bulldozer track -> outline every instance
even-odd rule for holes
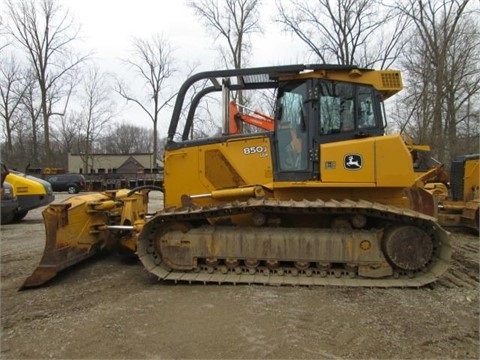
[[[145,226],[139,238],[137,254],[147,270],[162,280],[193,283],[288,285],[321,285],[379,287],[419,287],[437,280],[446,272],[450,261],[451,249],[447,234],[437,223],[435,219],[411,210],[365,201],[342,200],[318,201],[285,201],[266,199],[252,199],[244,202],[237,201],[216,206],[203,207],[190,207],[178,209],[166,209],[156,214]],[[273,270],[263,264],[253,268],[244,265],[233,268],[204,264],[192,270],[186,271],[172,270],[164,264],[161,255],[156,252],[154,244],[158,232],[167,224],[174,222],[192,222],[205,221],[209,218],[219,218],[252,213],[259,213],[267,215],[292,215],[339,216],[361,214],[382,224],[406,224],[423,228],[434,240],[433,259],[421,269],[414,271],[395,270],[391,276],[376,278],[361,277],[354,271],[336,268],[328,269],[308,268],[308,270],[299,269],[292,266],[284,266]],[[358,233],[376,230],[351,230]],[[278,227],[271,230],[276,231]]]

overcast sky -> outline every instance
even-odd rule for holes
[[[199,64],[198,71],[210,70],[218,67],[218,53],[214,48],[213,38],[209,34],[198,18],[194,16],[192,9],[187,6],[185,0],[83,0],[61,0],[62,5],[66,7],[81,26],[82,45],[87,50],[94,49],[97,62],[105,69],[116,72],[121,70],[119,58],[127,58],[133,37],[148,38],[157,33],[161,34],[172,46],[177,69],[182,70],[177,88],[181,85],[181,81],[185,79],[187,64]],[[249,66],[267,66],[310,62],[305,56],[304,46],[290,35],[283,33],[278,25],[272,22],[272,18],[275,13],[275,0],[264,0],[261,14],[265,34],[255,35],[253,43],[253,56],[249,61]],[[133,114],[135,107],[129,106],[130,110],[122,117],[129,122],[131,116],[138,118],[134,122],[151,127],[151,121],[138,110]],[[165,135],[163,130],[160,135]]]
[[[130,46],[130,40],[134,37],[149,37],[156,33],[163,34],[174,48],[176,57],[180,60],[196,59],[202,60],[202,65],[206,68],[214,64],[209,64],[213,59],[205,58],[205,54],[209,53],[211,57],[216,56],[213,49],[213,40],[199,19],[193,15],[193,10],[186,5],[184,0],[167,1],[160,0],[61,0],[82,27],[82,34],[86,45],[96,48],[98,55],[103,58],[116,58],[123,54]],[[262,25],[265,29],[265,35],[255,35],[253,65],[258,66],[274,64],[284,64],[296,62],[299,56],[296,49],[292,53],[292,36],[282,33],[279,26],[271,23],[275,10],[274,0],[263,0]]]

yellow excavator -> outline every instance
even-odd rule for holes
[[[353,66],[312,64],[201,72],[188,78],[180,88],[172,114],[164,156],[164,209],[149,213],[148,195],[154,188],[148,186],[75,196],[59,204],[51,204],[43,213],[46,230],[45,251],[39,265],[22,287],[34,287],[45,283],[65,268],[106,248],[121,247],[135,252],[147,270],[163,281],[198,283],[363,286],[372,287],[418,287],[435,281],[447,270],[451,255],[451,248],[448,235],[437,222],[435,197],[416,182],[411,153],[400,135],[385,135],[386,119],[383,101],[403,89],[400,71],[363,69]],[[229,104],[234,93],[255,94],[264,90],[274,91],[276,100],[272,130],[255,133],[230,132]],[[215,92],[221,95],[223,134],[206,138],[191,138],[203,117],[197,111]],[[207,83],[203,90],[192,95],[192,85]],[[181,116],[186,98],[191,102],[188,114]]]

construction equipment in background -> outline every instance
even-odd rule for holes
[[[229,105],[229,134],[237,134],[242,132],[243,127],[243,123],[246,123],[260,129],[268,131],[274,131],[274,119],[269,116],[241,105],[232,100]],[[238,109],[239,107],[245,112],[240,113]]]
[[[51,167],[43,168],[39,168],[27,166],[25,173],[28,175],[37,176],[35,177],[44,178],[53,175],[61,174],[65,174],[66,172],[64,168],[55,168]]]
[[[0,178],[1,194],[1,211],[0,216],[2,225],[11,223],[13,220],[17,212],[19,207],[17,198],[14,194],[13,188],[10,184],[5,181],[5,179],[8,173],[7,169],[2,166],[0,169],[1,174]]]
[[[13,195],[17,198],[19,207],[12,219],[13,222],[20,221],[27,215],[30,210],[47,205],[55,199],[51,186],[47,181],[7,168],[5,164],[1,164],[2,170],[6,175],[4,180],[13,186]]]
[[[1,185],[1,225],[12,223],[18,211],[19,207],[17,198],[14,194],[13,187],[7,182],[2,182]]]
[[[75,196],[60,204],[52,204],[43,213],[46,230],[46,244],[42,261],[22,287],[39,286],[54,277],[59,271],[105,248],[116,246],[129,248],[136,253],[147,270],[161,280],[177,282],[360,286],[375,287],[418,287],[432,282],[441,277],[448,267],[451,251],[448,235],[434,218],[436,207],[434,196],[421,187],[414,172],[411,153],[400,135],[385,135],[386,117],[383,101],[403,88],[400,71],[363,69],[352,66],[317,64],[211,71],[192,75],[180,88],[170,123],[164,157],[164,209],[148,213],[148,186],[130,190],[120,190]],[[249,134],[231,134],[229,108],[232,92],[264,90],[275,90],[276,100],[273,131]],[[190,139],[194,122],[203,117],[195,112],[207,94],[222,92],[223,135],[199,139]],[[193,85],[209,81],[209,85],[193,97],[183,128],[179,129],[185,99]]]
[[[457,156],[451,163],[449,189],[447,193],[440,191],[435,192],[439,201],[438,220],[440,224],[447,227],[454,226],[458,226],[467,227],[474,230],[478,233],[479,229],[480,188],[480,183],[479,162],[480,154],[474,154],[470,155]]]
[[[478,233],[480,225],[479,222],[479,213],[480,201],[479,188],[480,184],[479,161],[480,154],[461,155],[457,157],[451,162],[450,169],[450,174],[445,170],[445,166],[430,156],[430,147],[426,145],[414,145],[411,141],[407,140],[407,146],[411,152],[413,159],[415,172],[417,175],[417,181],[422,182],[422,187],[434,195],[437,201],[438,205],[437,211],[435,215],[442,226],[447,227],[463,227],[472,229]]]
[[[478,165],[480,154],[461,155],[454,159],[450,166],[451,175],[445,170],[445,166],[431,156],[431,151],[430,146],[414,144],[411,138],[404,135],[405,142],[412,155],[417,181],[422,183],[423,188],[433,194],[436,199],[438,206],[437,210],[435,214],[440,224],[445,227],[463,227],[472,229],[478,233],[480,225],[479,222],[479,188],[480,180],[479,165]]]

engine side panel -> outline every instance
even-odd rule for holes
[[[321,179],[323,183],[349,183],[349,187],[353,183],[363,186],[394,187],[410,187],[414,182],[414,174],[411,156],[401,137],[397,135],[375,137],[323,144],[320,148],[320,163]]]
[[[165,172],[164,177],[165,191],[165,207],[180,206],[182,195],[195,195],[208,194],[215,190],[241,187],[246,185],[271,183],[273,178],[270,140],[268,136],[262,135],[254,137],[234,138],[227,139],[219,138],[218,142],[209,142],[167,151],[165,155]],[[210,201],[198,199],[199,203],[207,203]]]

